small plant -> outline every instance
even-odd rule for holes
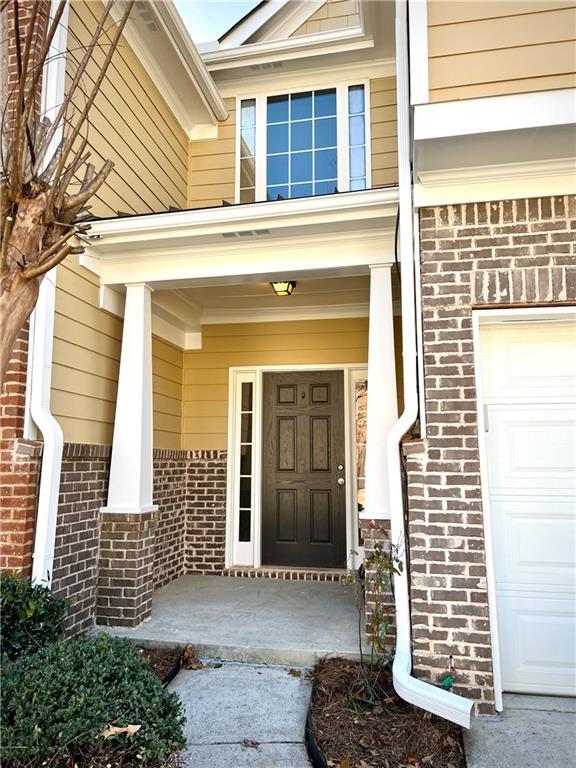
[[[100,635],[87,638],[55,643],[33,654],[4,664],[2,672],[3,698],[1,716],[3,768],[27,768],[44,765],[54,768],[99,768],[157,767],[170,765],[175,754],[185,746],[182,707],[176,695],[165,690],[135,646],[121,640]]]
[[[348,695],[350,709],[359,714],[366,709],[372,710],[395,698],[394,693],[382,684],[382,673],[391,663],[394,654],[388,644],[391,637],[390,628],[391,596],[393,596],[393,576],[403,572],[403,564],[399,556],[398,547],[377,541],[373,550],[359,570],[349,570],[342,582],[348,586],[354,586],[356,608],[358,616],[358,633],[360,660],[363,676],[361,680],[350,687]],[[369,660],[365,657],[363,646],[363,613],[366,597],[371,601],[371,618],[366,628],[371,648]]]
[[[48,644],[55,642],[61,638],[64,632],[68,606],[66,601],[52,592],[45,586],[34,586],[27,580],[18,578],[14,575],[3,575],[0,580],[0,614],[1,618],[0,633],[2,654],[12,660],[23,654],[31,653]]]

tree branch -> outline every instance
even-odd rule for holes
[[[80,191],[75,195],[68,196],[64,201],[62,207],[62,211],[70,211],[75,209],[79,209],[95,194],[105,181],[112,169],[114,165],[111,161],[107,161],[100,170],[87,184],[83,184]]]
[[[42,159],[68,109],[69,104],[72,103],[72,98],[78,86],[86,68],[92,57],[92,48],[96,43],[103,29],[113,4],[114,0],[109,0],[102,13],[95,31],[74,76],[56,116],[53,121],[52,127],[48,134],[48,139],[44,151],[38,154],[36,170],[39,163]]]
[[[55,267],[63,261],[69,254],[80,254],[84,252],[84,247],[67,245],[60,251],[55,254],[49,259],[37,265],[24,269],[21,273],[22,277],[26,279],[32,279],[41,276]]]
[[[104,62],[96,79],[86,103],[79,117],[76,118],[75,125],[70,135],[67,137],[56,172],[57,177],[66,165],[67,158],[78,135],[88,115],[90,109],[97,95],[113,56],[118,46],[119,41],[133,6],[135,0],[128,0],[128,2],[121,19],[117,26],[116,31],[110,48],[106,55]],[[54,195],[51,190],[48,202],[52,206],[54,199]]]

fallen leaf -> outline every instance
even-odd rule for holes
[[[338,768],[350,768],[350,760],[349,756],[345,756],[340,762],[338,766]]]
[[[114,726],[110,725],[110,726],[101,732],[100,736],[102,736],[105,740],[119,734],[125,733],[129,736],[133,736],[135,734],[140,730],[141,726],[140,724],[136,725],[132,724],[124,727]]]
[[[292,668],[291,668],[287,670],[287,671],[290,676],[298,678],[302,676],[302,672],[303,671]]]
[[[458,743],[451,735],[447,734],[447,735],[443,737],[440,741],[440,745],[442,749],[454,748],[458,748]]]
[[[248,740],[247,738],[242,740],[241,745],[246,748],[249,748],[258,750],[258,749],[260,745],[257,741],[249,739]]]
[[[202,669],[204,665],[198,658],[196,650],[193,645],[189,644],[184,647],[181,663],[181,668],[187,670],[195,670]]]

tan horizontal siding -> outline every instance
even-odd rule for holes
[[[429,83],[431,101],[449,100],[573,87],[576,81],[576,2],[525,0],[513,2],[452,2],[445,0],[428,0]]]
[[[292,37],[328,31],[338,29],[342,29],[359,25],[360,21],[358,0],[328,0],[324,4],[303,23],[292,35]]]
[[[396,82],[394,77],[376,79],[370,80],[370,107],[371,141],[372,187],[379,187],[398,183],[397,139]]]
[[[217,139],[189,142],[189,153],[188,202],[188,207],[205,207],[221,205],[223,200],[231,203],[235,203],[235,135],[236,129],[235,98],[231,98],[224,100],[230,113],[226,121],[219,125]]]
[[[106,160],[112,160],[116,166],[93,202],[93,211],[96,215],[113,216],[119,211],[134,213],[165,210],[169,206],[185,207],[187,200],[188,139],[126,41],[122,40],[91,110],[88,136],[92,162],[97,166]],[[99,285],[97,277],[80,266],[77,257],[70,257],[58,268],[56,305],[52,401],[53,411],[63,428],[65,441],[110,444],[112,439],[123,321],[99,309]],[[166,362],[168,344],[154,340],[154,370],[155,446],[160,447],[179,447],[181,416],[181,351],[179,362]],[[88,2],[74,0],[70,8],[67,71],[68,85],[95,27],[103,6],[95,0]],[[92,61],[82,81],[83,91],[89,90],[97,77],[106,53],[103,39],[102,46],[95,49]],[[82,106],[83,98],[78,97],[77,104]]]
[[[182,405],[183,351],[158,338],[153,337],[152,350],[153,382],[153,400],[154,448],[179,449],[181,445]]]
[[[68,257],[65,263],[58,268],[54,341],[52,393],[52,411],[64,429],[64,439],[68,442],[101,443],[109,444],[112,440],[122,329],[122,320],[99,310],[99,289],[94,276],[78,265],[77,257]]]
[[[58,298],[55,319],[52,390],[52,411],[62,426],[66,442],[99,443],[110,444],[112,441],[122,334],[122,320],[98,309],[98,287],[85,277],[85,271],[70,259],[67,267],[58,269]],[[179,448],[181,441],[182,375],[182,351],[153,336],[153,382],[154,446],[160,448]]]
[[[363,318],[203,326],[203,349],[184,352],[183,391],[183,424],[182,447],[186,449],[225,449],[227,445],[228,387],[230,367],[257,365],[279,365],[353,363],[366,364],[368,352],[368,318]]]
[[[142,66],[124,39],[116,52],[90,113],[89,143],[96,161],[111,159],[116,165],[106,184],[98,195],[103,205],[121,205],[124,212],[135,213],[165,210],[169,205],[183,207],[186,202],[188,140]],[[73,75],[95,28],[103,6],[95,0],[75,0],[71,6],[69,22],[69,53],[67,69],[68,83]],[[95,48],[91,62],[81,84],[85,91],[89,90],[98,75],[106,54],[105,37],[101,47]],[[114,191],[113,199],[107,200],[108,188]],[[94,211],[98,216],[101,212],[95,207]]]

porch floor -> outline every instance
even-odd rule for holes
[[[193,644],[200,656],[236,661],[300,665],[310,665],[327,655],[358,659],[358,620],[353,589],[337,583],[188,575],[180,578],[154,593],[151,618],[134,628],[109,627],[96,629],[146,645],[165,646]]]

